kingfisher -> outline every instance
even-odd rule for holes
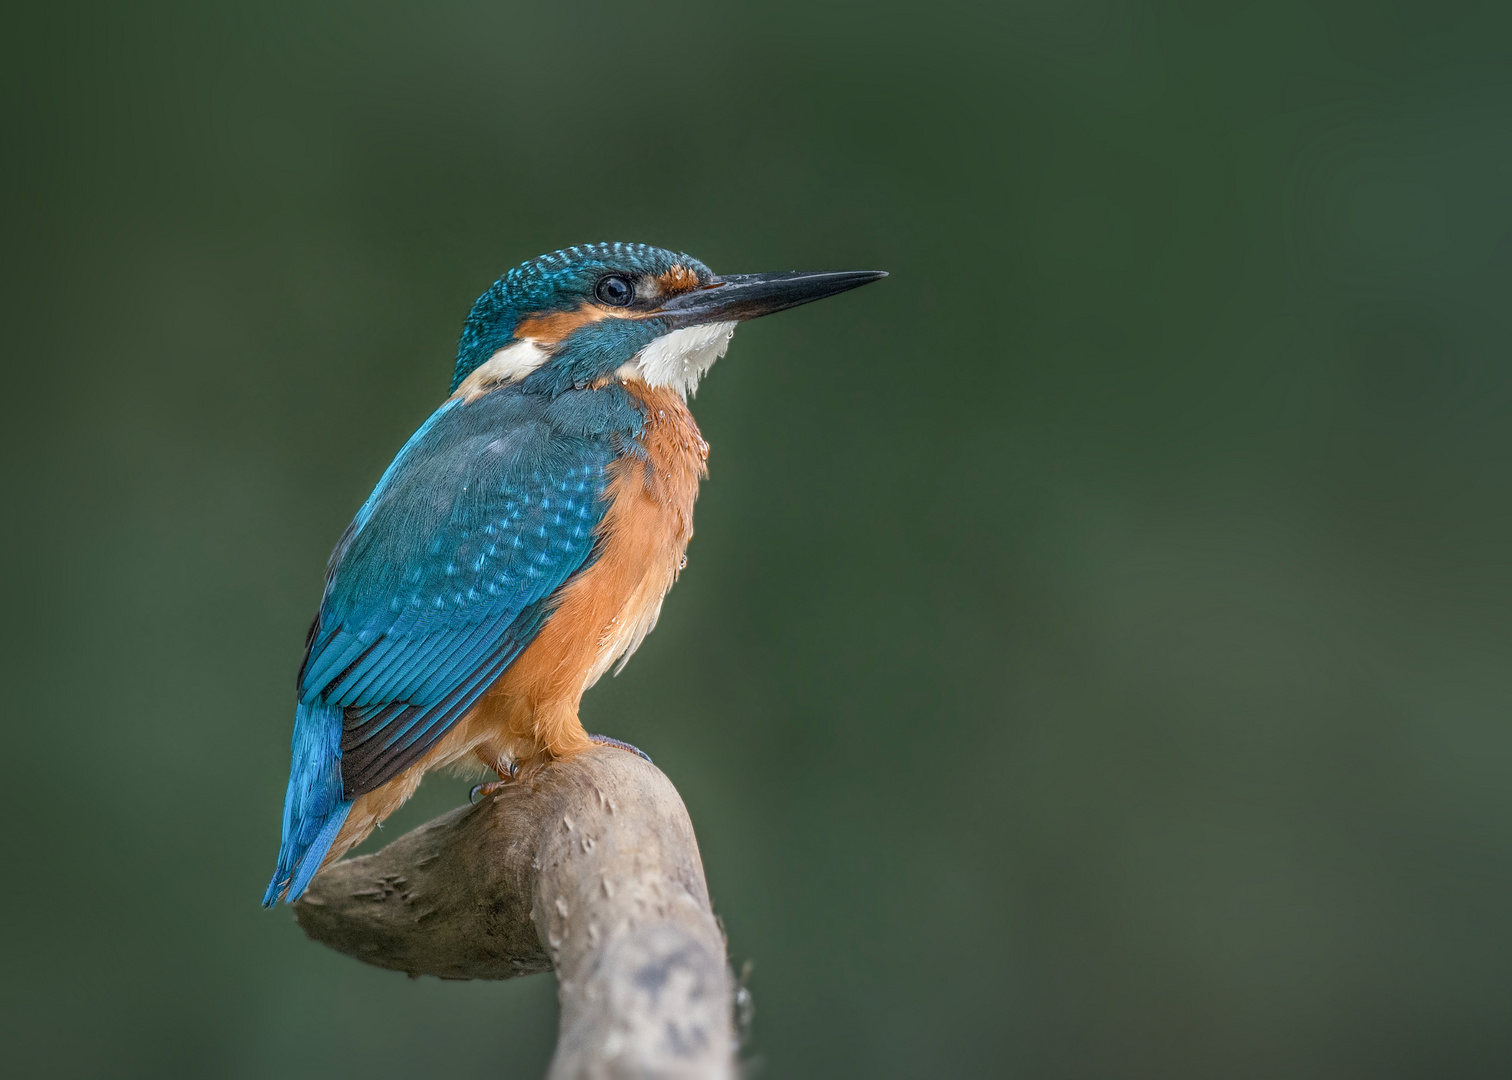
[[[850,290],[887,276],[880,270],[717,275],[696,258],[643,244],[601,243],[560,249],[512,268],[474,302],[461,334],[449,396],[404,444],[340,538],[329,560],[323,594],[297,678],[292,753],[277,866],[262,903],[298,900],[317,872],[361,841],[411,795],[429,769],[483,764],[504,784],[525,770],[605,743],[640,753],[627,743],[585,732],[578,715],[581,697],[613,664],[622,667],[657,622],[665,596],[683,568],[708,448],[686,404],[741,322]]]

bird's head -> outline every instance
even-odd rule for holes
[[[718,275],[692,257],[641,244],[602,243],[571,247],[527,261],[499,278],[473,305],[460,340],[452,391],[469,397],[503,383],[526,381],[528,389],[549,393],[602,384],[611,379],[637,380],[689,394],[709,367],[723,354],[737,323],[846,291],[885,276],[879,271]]]

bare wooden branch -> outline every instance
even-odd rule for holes
[[[722,933],[713,915],[692,825],[674,786],[658,769],[627,751],[602,747],[566,761],[555,762],[475,805],[444,814],[373,854],[339,862],[318,875],[294,912],[309,937],[367,963],[399,971],[457,979],[495,979],[556,969],[561,1006],[558,1044],[549,1075],[554,1080],[583,1077],[733,1077],[732,986]]]

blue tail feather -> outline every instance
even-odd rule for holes
[[[345,821],[353,803],[349,801],[343,801],[326,821],[301,860],[287,894],[287,901],[292,904],[302,896],[321,865],[322,861]]]
[[[297,705],[292,746],[292,762],[284,809],[282,839],[276,871],[263,899],[264,906],[273,906],[287,887],[287,900],[291,903],[300,897],[317,871],[353,804],[344,798],[340,771],[341,707],[314,703]]]

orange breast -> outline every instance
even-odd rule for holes
[[[645,459],[623,458],[612,464],[606,513],[599,525],[600,553],[597,561],[562,588],[554,611],[537,636],[460,725],[459,738],[475,744],[479,756],[492,763],[502,756],[518,760],[575,753],[591,746],[577,716],[581,696],[616,660],[634,650],[656,622],[663,597],[677,578],[693,530],[692,517],[700,479],[705,476],[708,449],[684,401],[675,391],[651,389],[638,382],[625,387],[646,411]]]
[[[653,390],[632,382],[625,387],[646,411],[645,459],[625,458],[612,465],[607,510],[599,525],[600,553],[598,560],[561,589],[557,607],[533,641],[478,703],[413,767],[381,787],[358,797],[324,863],[338,859],[411,795],[427,770],[478,758],[493,768],[579,752],[591,746],[577,715],[582,694],[619,658],[631,652],[655,623],[664,595],[677,578],[692,531],[692,514],[700,479],[706,475],[707,448],[681,396],[670,390]]]

